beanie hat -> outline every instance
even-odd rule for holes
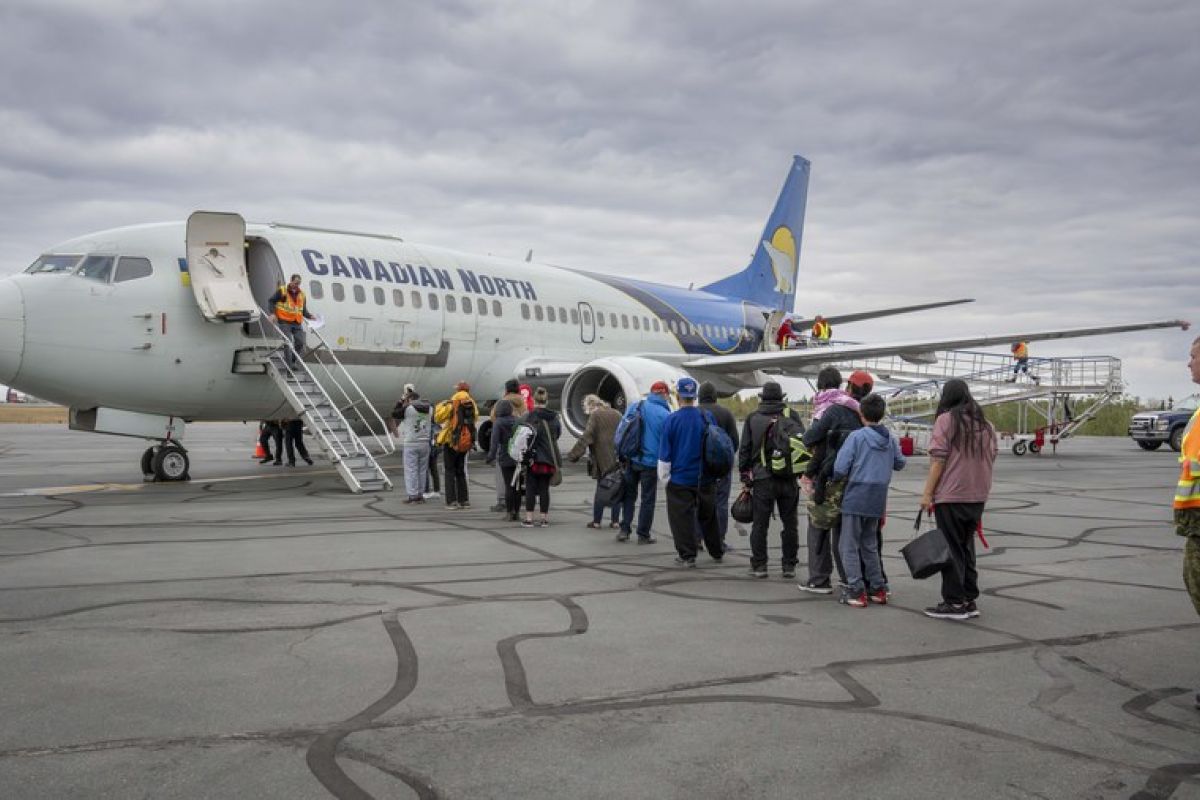
[[[779,383],[773,381],[769,381],[763,385],[760,395],[761,402],[781,402],[784,398],[784,394]]]

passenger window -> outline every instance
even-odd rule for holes
[[[462,297],[462,310],[464,314],[473,314],[473,305],[469,297]]]
[[[345,293],[344,286],[339,283],[332,283],[332,293],[333,299],[337,302],[342,302],[345,297]]]
[[[526,320],[530,320],[530,309],[528,303],[522,303],[521,308],[522,318]]]
[[[356,303],[365,303],[366,299],[365,288],[361,285],[354,285],[352,288],[354,298]]]
[[[672,334],[677,333],[677,325],[676,320],[672,319],[667,322],[669,330]]]
[[[379,287],[375,287],[373,290],[373,297],[376,304],[381,306],[385,304],[385,293],[383,289]]]
[[[493,316],[498,317],[502,317],[502,304],[497,300],[492,300],[492,312]]]
[[[609,320],[611,324],[611,327],[615,329],[618,325],[618,321],[616,313],[610,312],[609,316]]]
[[[546,310],[547,316],[548,321],[552,323],[557,321],[556,309],[552,306],[548,306]]]
[[[456,298],[452,295],[448,295],[446,298],[445,305],[446,311],[452,313],[457,310],[457,303]]]
[[[593,322],[592,318],[592,314],[590,310],[584,310],[583,314],[584,324],[590,326],[591,326]]]
[[[537,321],[544,321],[545,316],[543,307],[539,305],[534,305],[534,311],[535,317]]]
[[[431,310],[438,310],[439,306],[439,300],[437,295],[431,292],[428,296],[428,308]]]
[[[393,304],[397,307],[404,307],[404,294],[403,290],[398,289],[394,289],[392,295],[393,293]]]
[[[654,318],[652,321],[653,327],[654,332],[660,332],[660,323],[658,318]]]
[[[77,274],[82,277],[107,284],[111,276],[114,259],[112,256],[100,256],[92,255],[85,258]]]
[[[630,327],[629,323],[629,319],[627,314],[621,314],[621,324],[622,328],[627,329]]]
[[[598,312],[596,315],[596,322],[599,327],[605,327],[606,323],[606,318],[604,312]]]
[[[570,311],[570,320],[571,324],[579,324],[579,314],[577,308],[572,308]]]
[[[413,290],[411,293],[411,303],[413,308],[418,309],[422,308],[422,300],[420,292]]]
[[[568,319],[567,310],[563,307],[559,307],[559,318],[561,323],[567,323]]]
[[[310,293],[313,299],[323,299],[323,287],[320,281],[312,280],[310,283]]]
[[[482,316],[487,314],[487,301],[481,298],[477,299],[477,314]]]

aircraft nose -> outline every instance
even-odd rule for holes
[[[8,384],[16,377],[20,369],[23,354],[25,334],[25,315],[23,295],[17,283],[11,280],[0,280],[0,383]]]

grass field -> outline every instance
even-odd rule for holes
[[[0,424],[60,423],[66,423],[68,412],[65,407],[59,406],[12,404],[0,404]]]

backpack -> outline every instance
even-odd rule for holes
[[[626,416],[621,419],[614,437],[614,443],[618,459],[627,462],[633,461],[641,454],[644,423],[641,402],[639,402],[633,415]]]
[[[456,404],[454,426],[449,438],[449,443],[452,449],[459,453],[466,453],[471,450],[475,439],[475,429],[474,425],[476,414],[474,402],[470,400],[465,400]]]
[[[531,425],[522,422],[515,425],[506,445],[507,454],[511,459],[519,464],[524,463],[531,458],[536,436],[536,431]]]
[[[764,434],[760,457],[762,463],[774,477],[795,477],[803,474],[812,456],[802,439],[804,428],[800,421],[793,416],[789,410],[785,410],[781,415],[771,421]]]
[[[708,412],[704,412],[703,416],[705,424],[701,439],[701,461],[704,474],[712,478],[722,478],[729,474],[732,469],[734,461],[734,450],[732,441],[727,432],[716,422],[714,417]]]

